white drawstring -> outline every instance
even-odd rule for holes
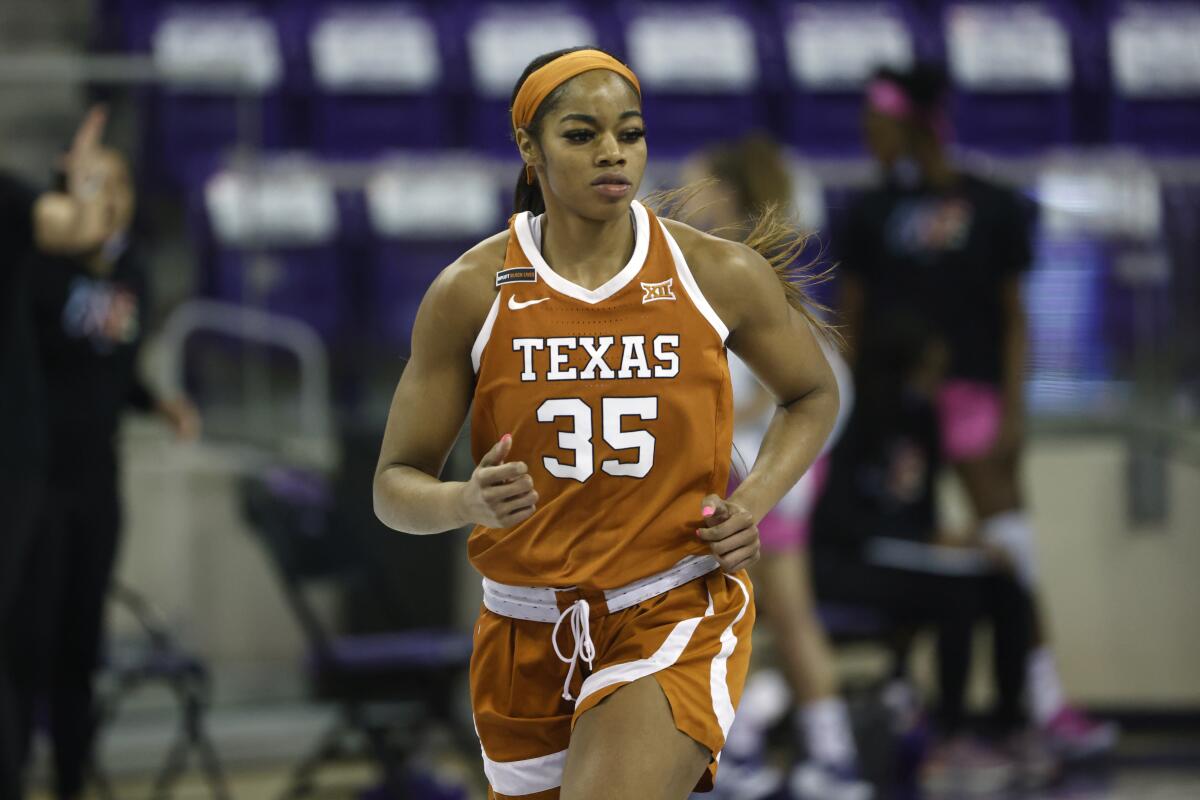
[[[553,628],[552,637],[553,648],[558,658],[570,666],[564,684],[562,697],[570,702],[574,700],[570,692],[570,685],[576,667],[577,659],[582,658],[591,669],[595,655],[595,648],[590,636],[589,614],[590,610],[587,601],[581,598],[561,613]],[[560,650],[557,639],[560,626],[570,616],[571,633],[574,639],[574,649],[569,657]]]

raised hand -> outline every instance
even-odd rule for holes
[[[102,140],[107,120],[107,110],[102,104],[91,107],[74,135],[70,150],[63,158],[62,165],[68,179],[68,191],[77,198],[84,199],[92,197],[100,190],[103,179],[102,154]]]

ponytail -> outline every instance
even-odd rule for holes
[[[715,235],[741,242],[761,255],[774,270],[789,305],[803,315],[818,335],[840,349],[843,340],[837,326],[829,321],[834,315],[831,309],[816,300],[813,295],[813,288],[832,279],[835,265],[825,261],[823,247],[807,261],[800,260],[817,239],[814,234],[803,231],[778,202],[771,201],[753,211],[745,223],[711,231]],[[656,192],[642,201],[660,217],[685,222],[701,210],[688,207],[701,192],[718,182],[710,177],[677,189]]]
[[[525,211],[529,211],[535,216],[543,214],[545,210],[545,205],[540,183],[535,177],[532,184],[528,183],[526,167],[522,167],[518,177],[514,193],[513,208],[513,213],[519,213]]]

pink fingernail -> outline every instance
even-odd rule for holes
[[[701,532],[698,528],[695,532],[695,534],[698,538],[701,537]]]
[[[712,516],[715,510],[712,506],[705,506],[702,510],[702,516],[707,517]]]

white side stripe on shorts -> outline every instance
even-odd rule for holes
[[[723,738],[727,736],[734,719],[735,711],[732,702],[727,679],[727,660],[736,648],[737,638],[733,631],[734,627],[743,618],[748,605],[749,597],[743,582],[726,572],[725,577],[735,582],[741,591],[743,598],[742,608],[734,619],[723,631],[720,637],[721,648],[711,663],[710,682],[714,712],[720,726]]]
[[[598,670],[585,679],[576,703],[581,702],[591,694],[614,684],[633,681],[670,667],[677,661],[690,641],[696,629],[704,617],[712,616],[714,612],[711,594],[709,594],[708,604],[704,616],[686,619],[677,623],[658,650],[647,658],[614,665]]]
[[[490,785],[495,792],[502,795],[517,796],[532,794],[556,788],[561,785],[567,751],[563,750],[549,755],[510,762],[499,762],[491,760],[481,748],[485,774]]]

